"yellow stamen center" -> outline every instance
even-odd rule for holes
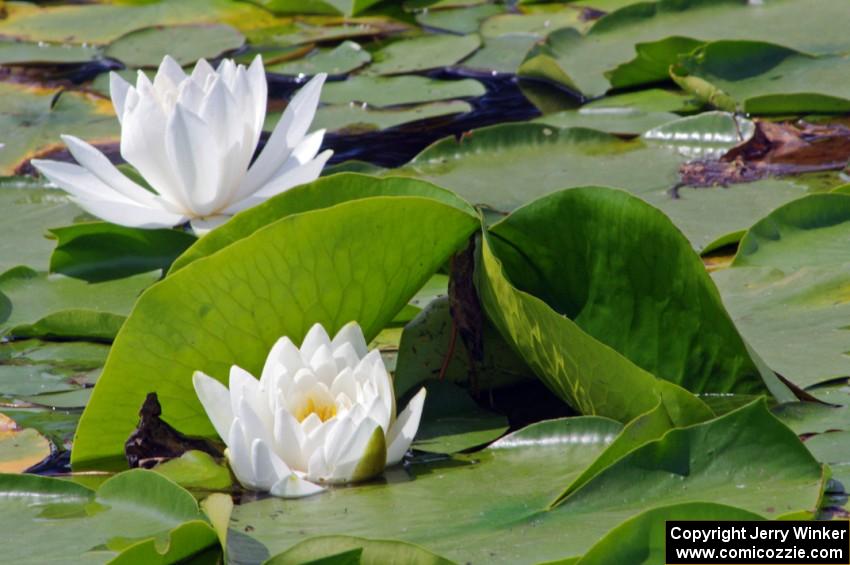
[[[311,414],[315,413],[319,417],[322,422],[326,421],[332,418],[336,415],[337,411],[336,405],[324,398],[318,398],[313,395],[306,395],[297,406],[293,413],[296,419],[301,422]]]

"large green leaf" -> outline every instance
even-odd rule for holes
[[[583,417],[543,422],[506,437],[484,451],[449,461],[410,465],[407,472],[388,473],[387,482],[344,488],[300,501],[270,499],[238,506],[234,513],[234,527],[252,526],[251,539],[233,537],[228,547],[232,559],[252,563],[262,551],[257,541],[272,555],[314,535],[343,535],[370,537],[391,537],[417,544],[459,562],[531,563],[583,554],[610,529],[652,507],[708,500],[768,517],[816,510],[823,485],[822,469],[792,432],[768,413],[763,403],[757,402],[717,419],[696,426],[674,430],[628,454],[584,486],[562,505],[545,510],[555,493],[583,470],[611,440],[620,426],[603,418]]]
[[[106,481],[96,492],[69,481],[29,475],[0,475],[0,512],[4,538],[16,541],[4,544],[4,559],[17,563],[72,562],[105,563],[127,548],[145,540],[170,540],[164,557],[155,543],[149,543],[143,551],[135,549],[136,563],[175,563],[201,550],[219,544],[215,532],[205,521],[193,496],[172,482],[151,471],[136,470],[118,475]],[[177,529],[189,526],[194,536],[181,536]]]
[[[850,278],[850,249],[846,244],[850,236],[850,196],[838,193],[809,195],[782,206],[754,225],[746,234],[731,268],[714,273],[714,278],[740,331],[770,367],[798,385],[803,387],[850,374],[850,361],[845,353],[850,349],[846,284]]]
[[[0,271],[4,272],[12,267],[23,264],[39,270],[47,270],[50,254],[55,244],[45,237],[48,229],[60,225],[65,225],[87,216],[60,191],[43,188],[43,185],[24,178],[14,177],[0,181],[0,204],[5,213],[4,221],[0,230]]]
[[[104,54],[119,61],[130,67],[157,68],[165,55],[170,55],[182,66],[190,65],[202,58],[213,59],[228,51],[242,47],[246,38],[236,29],[227,25],[183,25],[181,26],[153,27],[133,31],[115,40],[105,49]]]
[[[618,10],[598,20],[585,37],[569,27],[549,35],[544,46],[531,54],[520,70],[521,74],[553,80],[593,97],[603,94],[612,86],[620,88],[658,82],[667,79],[669,66],[677,62],[677,57],[690,51],[704,41],[734,39],[774,42],[804,52],[817,54],[846,52],[850,46],[850,42],[841,23],[846,13],[846,5],[843,0],[824,0],[818,3],[817,11],[796,0],[772,0],[753,6],[744,0],[658,0],[638,3]]]
[[[740,111],[755,114],[843,113],[850,111],[850,87],[845,79],[850,69],[850,59],[846,56],[832,56],[816,57],[772,44],[749,41],[720,41],[707,44],[686,58],[673,69],[673,77],[679,85],[715,106],[731,111]]]
[[[433,184],[413,179],[392,177],[378,178],[356,173],[342,173],[321,178],[313,182],[292,189],[242,213],[238,214],[224,225],[196,241],[185,253],[175,260],[170,272],[175,272],[197,259],[210,255],[239,240],[247,237],[269,223],[291,215],[333,206],[344,202],[377,196],[414,196],[432,199],[473,215],[475,210],[462,199],[450,192]]]
[[[148,272],[117,280],[93,283],[61,275],[48,275],[23,266],[14,268],[0,275],[0,334],[21,337],[42,337],[108,340],[114,337],[139,294],[159,277],[158,272]]]
[[[55,249],[50,259],[50,271],[90,281],[107,280],[162,269],[167,269],[176,258],[197,240],[194,236],[186,232],[168,229],[153,230],[128,228],[104,222],[92,222],[51,229],[51,233],[57,240]]]
[[[671,382],[694,392],[735,392],[749,394],[768,390],[697,256],[663,214],[626,193],[595,187],[563,191],[530,204],[493,227],[482,248],[479,288],[488,314],[507,339],[551,389],[583,413],[600,414],[626,421],[654,408],[660,398],[669,394],[683,405],[702,404]]]
[[[600,540],[584,555],[576,561],[576,565],[627,563],[631,565],[652,565],[666,562],[666,522],[676,520],[696,520],[713,522],[722,521],[741,521],[764,520],[762,516],[736,507],[706,502],[691,502],[649,510],[632,518],[612,530]]]
[[[433,382],[426,385],[428,397],[422,416],[422,420],[412,447],[417,450],[435,453],[455,453],[487,444],[502,436],[508,429],[508,420],[504,417],[480,408],[467,392],[454,384],[443,382]]]
[[[285,334],[298,343],[313,324],[320,321],[331,334],[350,320],[357,320],[371,340],[475,229],[477,220],[469,213],[429,198],[383,196],[347,202],[328,208],[287,216],[176,272],[144,293],[116,340],[100,380],[82,418],[71,458],[77,468],[114,468],[126,465],[121,457],[125,441],[136,423],[136,414],[148,391],[158,392],[165,418],[184,433],[213,435],[212,428],[192,389],[191,375],[197,369],[224,380],[233,363],[257,374],[274,342]]]
[[[451,345],[453,326],[447,296],[432,301],[404,328],[399,345],[397,367],[394,374],[394,387],[398,396],[403,397],[415,392],[421,386],[428,386],[442,375],[443,380],[483,391],[510,385],[533,377],[533,373],[506,343],[496,329],[485,321],[481,336],[483,358],[474,362],[463,341],[458,335],[454,335],[454,346]]]

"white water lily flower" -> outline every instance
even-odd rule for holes
[[[231,367],[229,388],[200,371],[192,376],[195,391],[214,427],[227,446],[226,454],[235,475],[243,486],[285,497],[307,496],[323,490],[319,483],[343,483],[365,480],[381,473],[386,466],[399,463],[408,449],[419,427],[426,391],[421,389],[397,418],[392,381],[378,350],[369,351],[360,326],[352,321],[342,328],[332,340],[320,324],[313,325],[299,349],[288,337],[281,338],[271,349],[259,380],[237,366]]]
[[[318,74],[293,97],[257,159],[251,164],[266,116],[267,84],[262,60],[259,54],[247,69],[227,58],[215,69],[202,58],[189,76],[171,57],[165,56],[152,83],[140,70],[134,87],[115,73],[110,74],[111,98],[121,126],[120,155],[137,170],[155,192],[147,190],[121,173],[100,151],[72,135],[61,136],[78,165],[48,160],[32,160],[32,164],[52,182],[67,191],[84,210],[107,221],[130,227],[152,228],[171,227],[190,221],[195,232],[202,233],[226,221],[230,216],[293,187],[316,179],[332,153],[328,150],[318,154],[325,130],[307,133],[316,111],[326,74]]]

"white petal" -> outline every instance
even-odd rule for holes
[[[178,103],[167,123],[165,138],[166,151],[171,165],[182,187],[183,195],[193,216],[207,216],[215,211],[214,200],[220,191],[221,167],[226,165],[221,162],[222,155],[214,141],[214,133],[202,119]]]
[[[122,125],[121,142],[121,155],[129,163],[133,165],[158,194],[176,206],[185,214],[188,209],[187,202],[178,184],[166,151],[165,142],[166,117],[150,88],[143,86],[138,92],[138,103],[131,107],[126,107]]]
[[[286,464],[274,453],[271,450],[267,444],[261,440],[256,439],[252,442],[251,461],[254,473],[255,488],[268,491],[277,483],[282,479],[290,476],[292,472]]]
[[[344,344],[335,348],[333,354],[337,369],[338,372],[347,369],[352,370],[356,367],[360,360],[353,346],[349,343],[344,343]]]
[[[135,183],[118,170],[103,153],[84,141],[71,135],[62,135],[61,138],[76,161],[108,186],[121,194],[136,204],[153,208],[164,208],[161,199],[144,188]]]
[[[301,421],[299,425],[305,438],[310,434],[311,434],[323,424],[322,420],[314,413],[310,413],[305,419]]]
[[[337,364],[328,345],[322,344],[313,354],[310,359],[310,365],[319,382],[324,383],[329,389],[337,374]]]
[[[258,142],[264,122],[267,108],[267,91],[268,89],[267,80],[261,55],[258,54],[253,61],[247,70],[247,78],[249,82],[249,91],[253,99],[254,119],[254,130],[255,134],[251,148],[252,153]]]
[[[199,59],[195,65],[191,75],[192,81],[199,87],[203,89],[206,83],[207,79],[215,74],[214,68],[204,59]]]
[[[380,425],[385,435],[386,435],[390,425],[390,412],[387,407],[382,398],[376,397],[371,403],[366,414],[366,418],[375,422]]]
[[[426,391],[423,387],[411,400],[390,429],[387,438],[387,466],[399,463],[409,448],[418,430],[426,396]]]
[[[355,398],[357,394],[357,385],[353,375],[353,371],[349,368],[345,368],[336,376],[330,390],[331,393],[336,399],[341,393],[349,398]]]
[[[197,370],[193,375],[193,385],[198,398],[216,431],[223,440],[227,439],[234,418],[231,403],[229,390],[217,380]]]
[[[279,408],[275,413],[274,434],[274,451],[292,468],[306,471],[307,465],[307,461],[302,454],[302,446],[307,438],[299,423],[292,414],[283,408]]]
[[[235,365],[231,367],[229,378],[229,388],[234,416],[238,414],[240,401],[244,398],[252,405],[260,404],[262,397],[259,387],[259,382],[250,373]],[[269,413],[269,421],[271,421],[271,416]]]
[[[269,383],[271,385],[273,376],[278,376],[288,372],[291,377],[295,375],[298,370],[305,367],[298,349],[288,337],[282,337],[275,343],[266,359],[260,380],[261,384]]]
[[[346,343],[352,346],[357,355],[358,359],[366,356],[368,352],[368,347],[361,328],[357,322],[352,321],[346,324],[337,332],[332,341],[332,349],[336,349]]]
[[[322,87],[327,75],[323,73],[317,75],[296,93],[288,105],[262,151],[249,170],[240,187],[240,195],[246,196],[251,194],[267,183],[274,174],[287,159],[292,151],[301,141],[308,130],[313,119],[318,105]]]
[[[332,468],[339,459],[341,454],[346,450],[351,439],[357,431],[358,427],[356,423],[349,417],[336,419],[336,424],[327,433],[323,446],[324,458],[328,465]]]
[[[169,228],[180,225],[186,222],[186,217],[162,210],[149,208],[133,204],[127,204],[105,201],[74,198],[75,203],[89,213],[111,223],[128,227],[150,229]]]
[[[300,349],[301,355],[304,360],[311,360],[316,351],[323,345],[330,348],[331,344],[330,339],[322,324],[316,323],[309,330],[303,341]]]
[[[244,199],[236,202],[224,210],[225,213],[233,214],[260,204],[268,199],[294,187],[314,181],[319,177],[324,166],[333,154],[333,150],[325,150],[313,160],[298,166],[296,160],[292,159],[293,167],[286,169],[286,173],[282,175]]]
[[[273,431],[273,422],[266,423],[262,420],[253,406],[243,397],[237,409],[234,412],[234,416],[240,420],[245,434],[246,440],[251,441],[258,439],[262,441],[268,445],[272,445],[274,440]]]
[[[186,79],[186,74],[178,64],[171,56],[166,55],[161,62],[153,81],[153,87],[160,96],[167,95],[170,91],[175,90],[180,83]]]
[[[332,470],[330,475],[324,478],[327,482],[336,483],[353,481],[355,470],[367,454],[372,436],[379,427],[378,423],[367,418],[362,421],[349,439],[345,447],[336,460],[328,460]]]
[[[190,225],[194,234],[200,237],[207,234],[210,231],[226,223],[232,216],[228,215],[215,215],[198,218],[194,218],[190,221]]]
[[[301,478],[296,473],[291,473],[290,475],[279,480],[270,490],[271,495],[283,498],[301,498],[313,495],[322,492],[325,488]]]
[[[136,203],[107,185],[85,168],[68,163],[44,160],[31,160],[32,165],[53,183],[70,193],[78,204],[89,213],[109,222],[130,227],[152,228],[171,227],[185,222],[185,217],[168,211],[162,208],[149,208]]]
[[[109,75],[110,85],[110,95],[116,115],[120,123],[123,118],[124,110],[128,92],[132,86],[117,73],[112,70]]]
[[[257,488],[251,458],[251,447],[247,441],[239,419],[235,418],[232,424],[228,435],[226,455],[236,478],[242,485],[248,488]]]

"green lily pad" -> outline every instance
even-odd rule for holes
[[[84,63],[96,58],[100,55],[100,51],[97,47],[60,44],[52,44],[12,41],[0,41],[0,65],[62,64],[75,64]]]
[[[829,465],[833,479],[840,481],[846,487],[850,485],[850,448],[850,431],[840,431],[818,434],[806,440],[805,445],[817,460]]]
[[[217,462],[214,458],[205,452],[190,450],[179,457],[157,465],[152,470],[170,479],[185,488],[209,490],[226,490],[231,488],[233,481],[227,464]]]
[[[87,216],[80,208],[73,204],[64,192],[53,189],[43,188],[43,183],[20,177],[13,177],[0,180],[0,204],[5,212],[6,217],[0,232],[0,271],[5,271],[15,266],[23,264],[39,270],[48,270],[49,258],[55,243],[46,237],[48,228],[71,223]]]
[[[34,396],[24,396],[19,399],[33,405],[56,409],[81,409],[85,407],[89,400],[93,391],[93,388],[78,388],[73,390],[45,394],[41,394]]]
[[[252,45],[271,46],[279,52],[282,48],[285,55],[288,47],[310,45],[356,38],[368,38],[401,31],[408,29],[405,25],[391,19],[375,17],[347,19],[343,24],[337,20],[325,21],[319,20],[315,22],[300,19],[296,20],[288,19],[280,20],[275,24],[264,27],[257,27],[244,30],[247,39]]]
[[[218,542],[214,531],[205,520],[192,495],[164,477],[150,471],[136,470],[118,475],[104,482],[96,492],[70,481],[29,475],[3,475],[0,479],[2,526],[7,536],[18,541],[6,549],[7,558],[17,563],[31,563],[81,561],[92,563],[106,563],[128,548],[132,548],[138,563],[174,563]],[[152,542],[141,551],[134,545],[147,540]],[[180,529],[189,527],[194,536],[181,535]],[[153,544],[154,539],[160,539],[171,543]],[[31,549],[37,545],[37,555]]]
[[[124,440],[137,424],[135,414],[150,390],[158,391],[166,420],[189,435],[211,435],[215,432],[193,392],[191,374],[198,369],[223,380],[233,364],[258,374],[273,343],[285,334],[298,343],[314,323],[320,322],[331,334],[350,320],[358,320],[369,341],[385,326],[450,255],[463,244],[476,227],[477,220],[467,212],[432,199],[405,196],[381,197],[349,201],[332,207],[283,217],[209,256],[182,267],[144,293],[122,329],[78,429],[72,459],[76,468],[120,468],[127,464],[122,457]]]
[[[691,94],[682,91],[659,89],[655,88],[607,96],[587,103],[584,107],[596,109],[601,108],[629,108],[646,112],[659,112],[692,113],[698,111],[704,106],[703,102]]]
[[[361,12],[381,0],[250,0],[251,2],[263,7],[268,10],[280,14],[338,14],[350,16]]]
[[[50,442],[36,430],[31,428],[22,429],[12,419],[0,413],[0,473],[21,473],[38,463],[50,455],[51,451]]]
[[[22,428],[32,428],[48,438],[56,445],[61,447],[70,448],[71,441],[75,433],[80,414],[79,410],[69,410],[49,408],[14,408],[4,407],[0,411],[5,415],[11,418]]]
[[[538,39],[542,39],[555,30],[569,27],[578,28],[583,26],[581,19],[581,11],[570,6],[563,6],[559,11],[527,14],[500,14],[489,18],[481,24],[480,33],[485,39],[498,37],[510,34],[525,34],[534,36]]]
[[[328,83],[323,89],[321,101],[327,104],[346,104],[350,102],[359,102],[378,107],[384,107],[434,101],[481,96],[487,91],[481,83],[472,79],[466,79],[454,81],[442,81],[419,76],[381,77],[357,76],[344,81]]]
[[[429,9],[416,14],[415,19],[417,23],[424,27],[459,34],[469,34],[478,31],[481,22],[489,17],[503,12],[505,7],[492,4],[482,4],[477,6],[463,7],[452,9]]]
[[[716,272],[713,276],[738,327],[747,340],[771,368],[802,388],[850,374],[850,361],[845,353],[850,349],[850,334],[846,318],[848,309],[844,290],[850,271],[850,252],[845,244],[850,238],[850,196],[838,193],[809,195],[782,206],[755,224],[744,237],[731,268]]]
[[[505,417],[483,409],[476,404],[465,390],[453,384],[444,382],[431,382],[426,385],[428,398],[413,448],[421,451],[452,454],[487,444],[499,438],[508,430],[508,423]]]
[[[435,143],[416,156],[401,171],[430,181],[453,190],[471,202],[502,212],[508,212],[537,198],[566,187],[592,184],[624,187],[635,193],[662,192],[676,184],[682,157],[663,148],[648,145],[640,141],[625,141],[605,133],[583,128],[560,129],[542,124],[505,124],[480,129],[460,139],[449,137]],[[645,167],[646,162],[652,162],[654,167]]]
[[[467,102],[456,100],[457,101],[436,102],[401,108],[373,109],[356,104],[331,106],[324,106],[318,110],[313,125],[317,128],[322,128],[347,134],[355,134],[380,130],[422,120],[465,113],[472,111],[472,106]]]
[[[705,112],[694,116],[678,118],[648,130],[642,136],[644,140],[665,146],[691,159],[706,159],[719,158],[733,147],[751,139],[755,132],[755,124],[750,120],[724,112]]]
[[[474,52],[482,44],[478,35],[472,34],[463,36],[434,34],[396,41],[385,46],[373,53],[373,62],[366,72],[373,75],[389,75],[414,72],[448,66],[455,64]]]
[[[697,143],[690,137],[721,137],[727,135],[729,123],[726,119],[716,120],[708,114],[708,118],[679,124],[688,139],[660,141],[642,139],[624,140],[603,132],[582,128],[558,128],[541,124],[507,124],[479,129],[460,139],[450,137],[439,141],[424,150],[405,166],[392,172],[423,178],[452,190],[471,202],[499,212],[508,212],[535,199],[564,188],[587,185],[620,187],[640,197],[665,212],[698,250],[709,248],[729,234],[744,230],[778,206],[806,193],[807,189],[801,180],[769,180],[721,188],[671,190],[680,183],[679,166],[688,159],[687,153],[724,145]]]
[[[812,402],[794,402],[779,405],[773,410],[774,414],[791,429],[799,435],[812,434],[818,434],[828,432],[850,430],[850,410],[845,406],[833,406]]]
[[[302,58],[266,66],[267,72],[289,75],[302,75],[311,76],[321,73],[326,73],[330,75],[343,75],[355,70],[371,62],[371,55],[357,43],[353,41],[345,41],[333,48],[320,48]]]
[[[739,111],[756,114],[843,113],[850,111],[850,89],[845,78],[850,70],[850,57],[842,56],[816,57],[772,44],[747,41],[719,41],[706,45],[681,61],[672,71],[673,77],[679,85],[714,106],[731,111]]]
[[[604,418],[584,417],[542,422],[510,435],[482,451],[448,461],[411,465],[408,473],[388,474],[388,484],[374,483],[340,489],[300,501],[268,499],[239,506],[234,509],[233,529],[252,526],[246,536],[232,537],[228,549],[234,561],[258,552],[258,541],[272,555],[310,537],[333,533],[353,536],[390,537],[417,544],[459,562],[530,563],[582,554],[611,529],[651,507],[710,500],[767,517],[816,510],[823,484],[822,469],[792,432],[770,415],[762,403],[755,403],[725,416],[699,425],[673,431],[623,457],[561,505],[549,510],[547,505],[559,485],[565,485],[598,455],[620,427]],[[286,528],[284,524],[299,523],[299,528]],[[671,453],[679,464],[671,466]]]
[[[178,2],[163,1],[111,4],[55,5],[43,6],[21,3],[14,3],[6,6],[7,16],[0,21],[0,35],[33,42],[43,41],[64,44],[107,44],[134,31],[155,26],[214,24],[228,24],[241,29],[251,29],[265,25],[272,25],[277,19],[262,8],[245,3],[226,0],[182,0]]]
[[[507,34],[495,37],[484,38],[482,47],[469,57],[460,63],[460,67],[476,70],[494,71],[503,73],[516,74],[527,53],[538,40],[537,36],[530,34]]]
[[[277,555],[267,561],[267,565],[301,565],[307,563],[321,563],[325,565],[361,564],[366,565],[377,565],[383,563],[404,563],[414,565],[452,565],[453,562],[440,557],[421,547],[403,542],[391,540],[373,540],[344,536],[323,536],[301,542],[285,552]],[[347,562],[345,556],[349,556],[354,559]]]
[[[128,228],[104,222],[92,222],[51,229],[50,233],[56,238],[56,247],[50,259],[50,271],[93,282],[120,278],[161,269],[167,270],[176,257],[193,244],[198,239],[185,231],[166,229],[153,230]]]
[[[669,66],[676,63],[678,56],[688,53],[704,41],[737,39],[780,43],[786,47],[813,54],[841,53],[847,51],[850,44],[841,24],[846,8],[842,0],[826,0],[818,4],[818,11],[813,11],[799,2],[780,0],[753,6],[737,0],[706,2],[700,0],[660,0],[653,2],[643,2],[622,8],[596,21],[589,33],[583,36],[573,29],[567,28],[551,33],[541,48],[529,54],[529,58],[520,70],[520,74],[552,80],[592,97],[603,95],[610,87],[625,88],[667,80]]]
[[[638,135],[646,131],[679,118],[676,114],[665,112],[647,112],[626,107],[618,108],[614,107],[606,108],[583,107],[577,110],[569,110],[547,114],[533,120],[533,122],[546,124],[557,128],[580,127],[622,135]]]
[[[157,68],[165,55],[171,55],[181,66],[190,65],[202,58],[213,59],[224,53],[242,47],[246,38],[236,29],[228,25],[183,25],[179,26],[160,26],[135,30],[111,42],[104,52],[106,56],[122,62],[127,66]]]
[[[41,342],[37,340],[25,340],[0,344],[0,396],[29,400],[28,397],[78,389],[91,374],[103,365],[109,346],[94,343],[76,342]]]
[[[83,138],[92,143],[114,142],[118,139],[119,127],[110,102],[94,96],[71,91],[60,91],[55,89],[2,82],[0,86],[0,128],[5,146],[0,151],[0,175],[13,175],[17,168],[42,152],[62,146],[59,139],[60,134],[69,134]]]
[[[114,337],[139,294],[160,276],[155,272],[141,274],[118,280],[94,283],[59,275],[47,275],[22,266],[11,269],[0,276],[0,299],[5,303],[0,310],[0,334],[21,337],[40,337],[108,340]]]

